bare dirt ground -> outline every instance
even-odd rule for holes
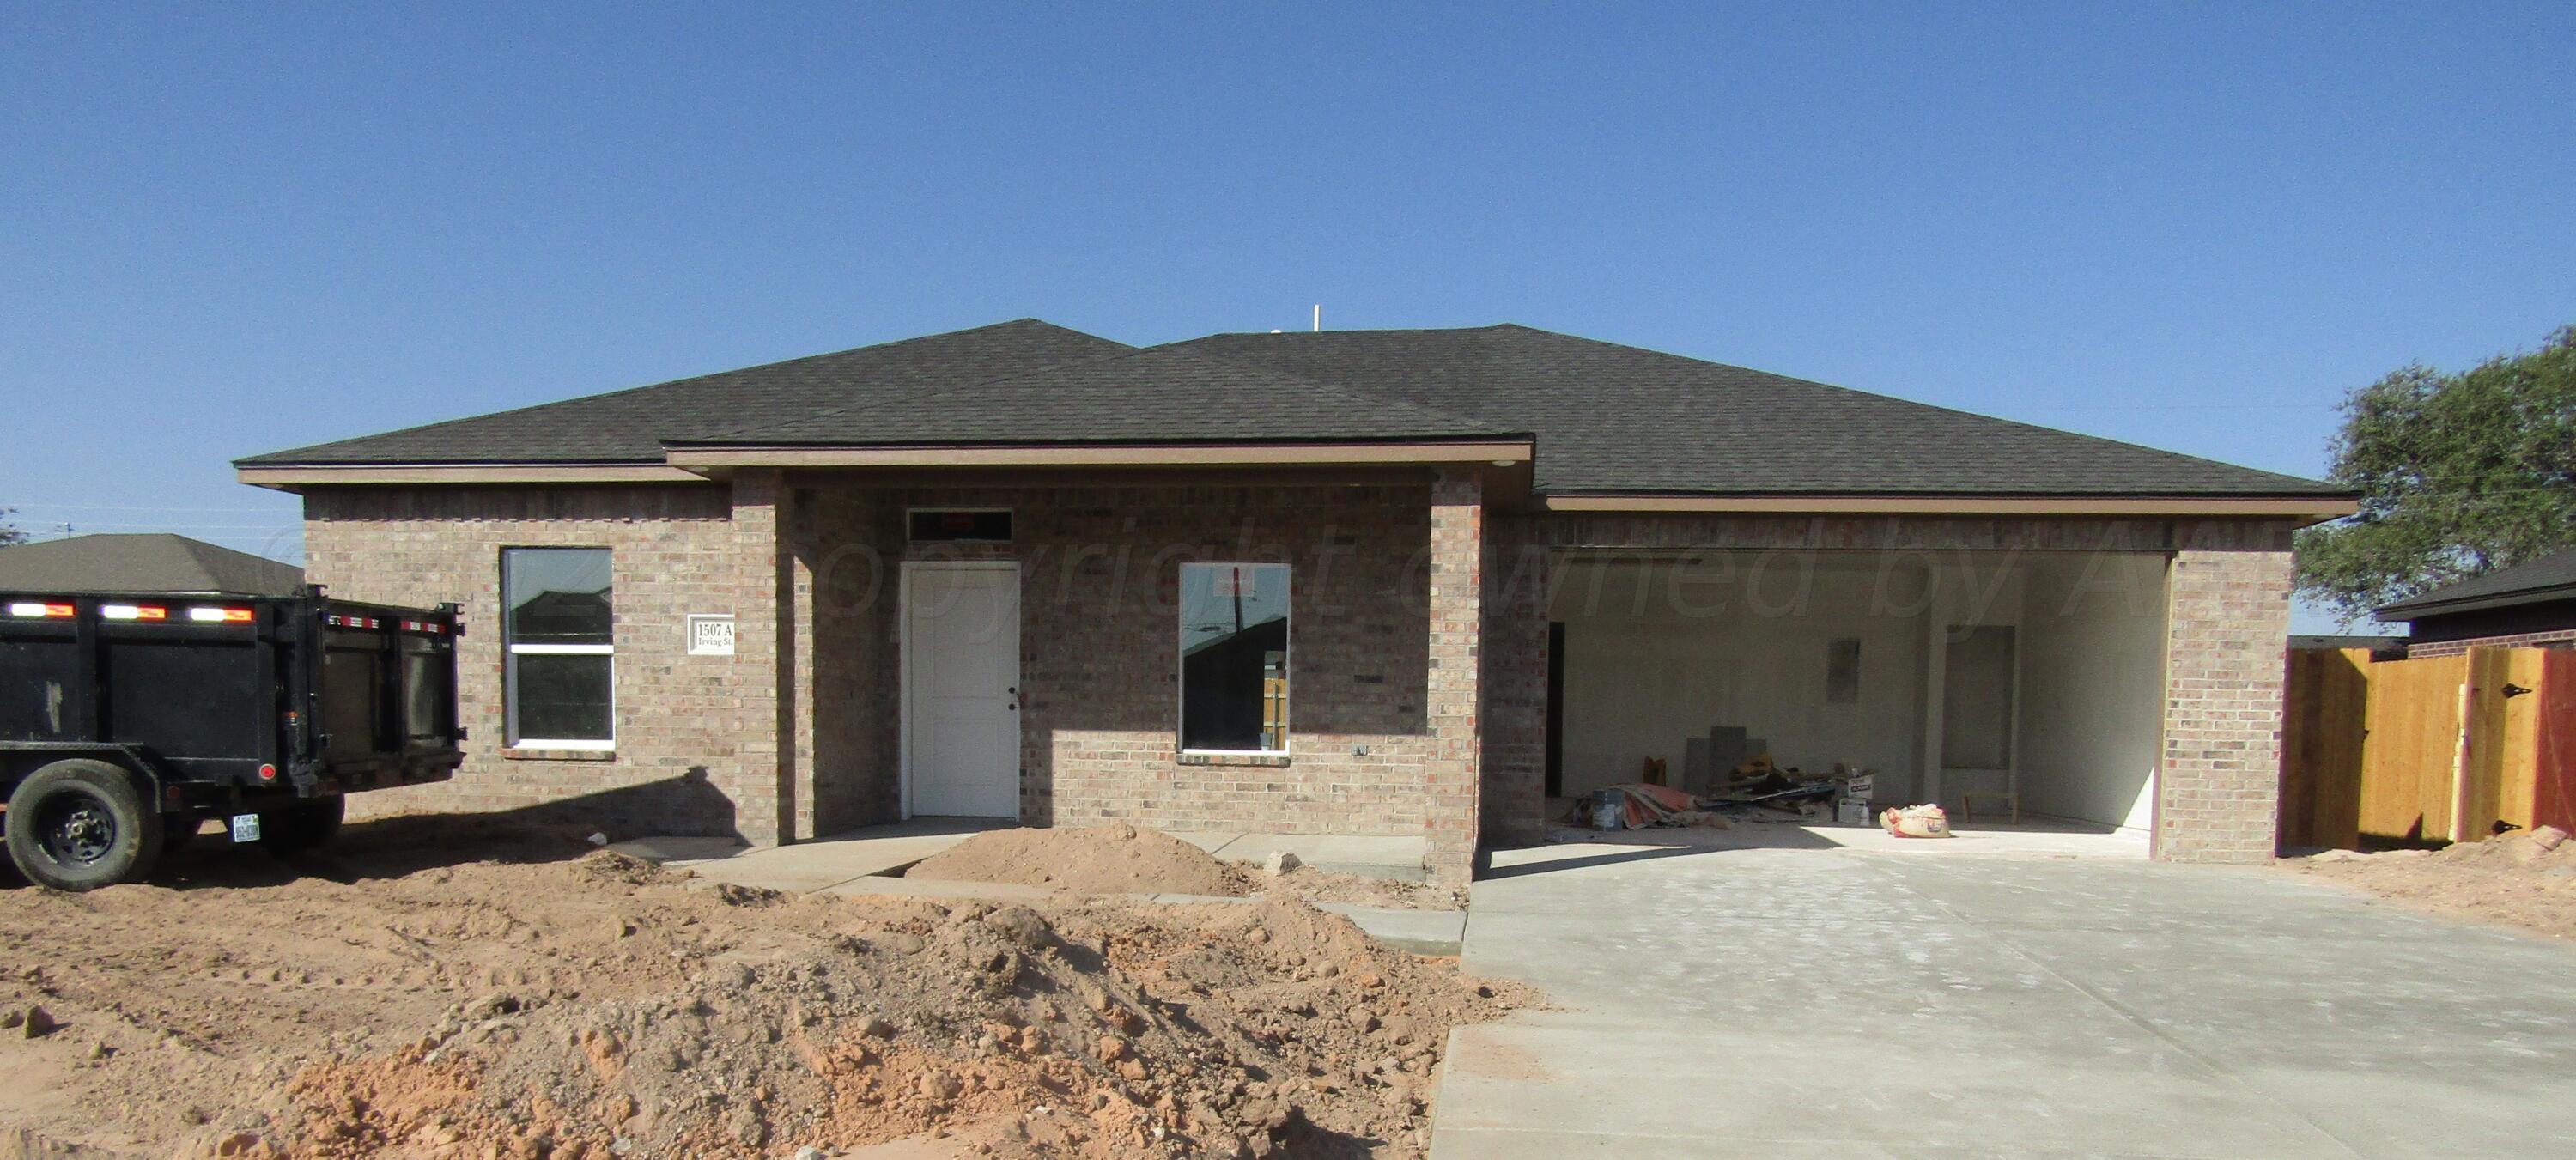
[[[1459,909],[1465,906],[1464,892],[1423,883],[1403,883],[1300,866],[1276,877],[1253,864],[1219,860],[1196,846],[1163,833],[1126,825],[987,831],[907,869],[907,878],[1017,884],[1044,887],[1071,894],[1164,893],[1230,897],[1278,894],[1315,903],[1347,903],[1386,908]]]
[[[772,1157],[926,1139],[924,1155],[1411,1157],[1423,1151],[1434,1071],[1449,1027],[1494,1018],[1531,996],[1462,976],[1452,962],[1391,951],[1285,892],[1244,903],[1170,906],[1078,899],[1032,907],[906,899],[789,896],[702,884],[552,833],[451,818],[408,817],[351,825],[334,852],[287,866],[262,853],[213,848],[173,858],[159,882],[67,896],[20,886],[0,891],[0,1025],[0,1108],[0,1156],[500,1158]]]
[[[2521,928],[2561,938],[2576,938],[2576,843],[2545,829],[2537,833],[2511,833],[2479,842],[2455,844],[2438,851],[2400,850],[2372,853],[2336,851],[2282,861],[2284,868],[2351,885],[2419,910]]]

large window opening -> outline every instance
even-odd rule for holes
[[[1180,746],[1185,752],[1284,753],[1288,748],[1289,678],[1289,567],[1283,564],[1184,564],[1180,574]]]
[[[519,548],[503,552],[505,675],[509,745],[534,749],[610,749],[614,742],[611,552],[603,548]]]

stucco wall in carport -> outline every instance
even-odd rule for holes
[[[2023,605],[2021,787],[2024,809],[2056,816],[2143,829],[2151,824],[2163,709],[2166,556],[2106,553],[2098,555],[2041,557],[2031,561]]]
[[[1815,770],[1854,761],[1877,772],[1881,801],[1914,801],[1931,796],[1929,760],[1938,756],[1939,724],[1928,705],[1941,629],[1960,623],[2016,626],[2021,686],[2015,736],[2024,811],[2117,825],[2147,825],[2161,721],[2166,555],[2159,553],[1706,553],[1685,557],[1595,555],[1566,561],[1558,570],[1550,616],[1567,624],[1562,789],[1568,795],[1635,778],[1645,757],[1664,757],[1679,780],[1687,740],[1718,724],[1741,725],[1766,741],[1779,762]],[[1840,704],[1826,698],[1830,641],[1860,641],[1857,696]],[[1954,773],[1937,796],[1955,802],[1958,790],[1994,782]]]

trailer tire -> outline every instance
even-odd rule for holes
[[[163,820],[134,774],[113,764],[90,759],[68,759],[44,766],[25,778],[10,795],[6,817],[6,843],[12,862],[29,880],[53,889],[76,892],[143,879],[151,873],[165,845]]]
[[[319,847],[331,841],[340,829],[345,813],[345,797],[334,795],[266,811],[261,816],[261,844],[273,851],[283,853],[299,852]]]

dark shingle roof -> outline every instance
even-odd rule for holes
[[[304,583],[301,568],[174,534],[96,534],[0,547],[0,590],[27,592],[56,591],[92,591],[135,594],[179,594],[294,595]]]
[[[2340,493],[2328,484],[1685,357],[1507,324],[1468,330],[1338,331],[1216,335],[1179,345],[1454,412],[1486,416],[1532,430],[1537,438],[1536,486],[1549,492],[1903,493],[2159,495],[2308,495]]]
[[[1526,435],[1502,423],[1468,418],[1176,347],[1162,347],[1043,369],[1017,376],[833,409],[811,417],[685,442],[733,446],[871,446],[938,444],[1352,441],[1431,440]]]
[[[2411,620],[2421,616],[2571,599],[2576,597],[2576,550],[2569,550],[2472,577],[2375,610],[2373,616],[2384,621]]]
[[[873,446],[925,444],[1431,440],[1510,436],[1533,438],[1537,488],[1550,492],[2054,496],[2329,496],[2347,494],[2333,485],[1715,363],[1513,325],[1466,329],[1224,334],[1143,350],[1028,319],[244,459],[241,466],[425,463],[660,463],[667,446]]]
[[[1130,346],[1032,319],[1023,320],[842,351],[237,460],[240,466],[407,463],[663,463],[663,441],[794,419],[868,400],[981,382],[1046,366],[1131,351]]]

